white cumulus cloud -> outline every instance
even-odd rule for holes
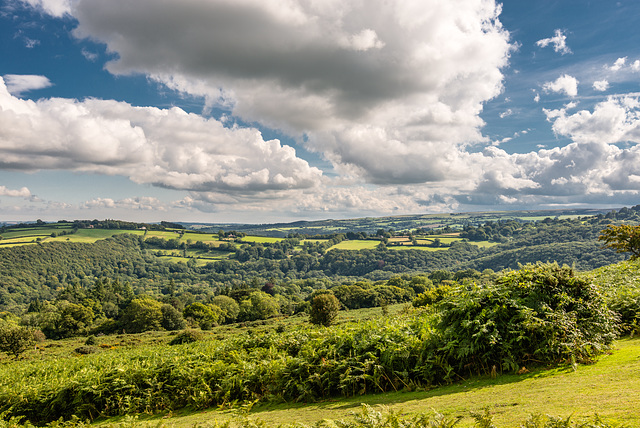
[[[556,134],[566,136],[579,143],[593,143],[600,142],[608,144],[631,141],[635,143],[640,143],[640,104],[637,98],[631,97],[610,97],[605,101],[597,104],[592,112],[584,109],[573,114],[567,114],[566,109],[554,110],[545,110],[548,120],[553,123],[553,129]]]
[[[562,30],[556,29],[553,37],[542,39],[537,41],[536,45],[543,48],[552,45],[555,52],[560,53],[563,55],[568,54],[572,52],[566,43],[566,36]]]
[[[74,0],[19,0],[25,3],[34,8],[41,10],[46,13],[53,16],[57,17],[61,17],[71,13],[71,8]]]
[[[52,84],[46,76],[36,75],[22,75],[8,74],[3,76],[4,82],[8,91],[14,95],[19,96],[28,91],[42,89],[52,86]]]
[[[626,63],[627,57],[621,57],[616,60],[613,65],[608,68],[613,71],[618,71],[624,67]]]
[[[125,176],[138,183],[147,183],[173,189],[201,191],[217,190],[251,192],[314,187],[321,176],[321,171],[296,156],[295,150],[275,140],[264,141],[260,132],[252,128],[225,127],[221,122],[185,112],[179,108],[163,109],[148,107],[135,107],[122,102],[89,99],[82,101],[57,98],[34,101],[18,99],[10,94],[0,78],[0,169],[30,171],[45,169],[59,169]]]
[[[594,81],[593,86],[594,90],[599,91],[606,91],[609,87],[609,83],[606,79],[602,79],[604,80]]]
[[[152,197],[135,197],[131,198],[126,198],[118,200],[115,200],[111,198],[96,198],[82,203],[80,209],[101,209],[99,210],[108,209],[122,209],[131,210],[154,211],[167,211],[167,207],[159,199]]]
[[[208,105],[227,111],[222,120],[211,119],[174,108],[136,107],[117,101],[53,99],[23,101],[0,85],[0,168],[8,170],[58,169],[125,176],[136,182],[189,192],[187,196],[172,205],[150,198],[98,198],[85,202],[82,207],[146,210],[150,207],[232,213],[284,211],[298,215],[315,212],[385,213],[452,210],[462,205],[587,203],[590,199],[600,204],[617,195],[639,195],[638,100],[633,97],[610,98],[589,110],[575,111],[577,103],[567,103],[564,108],[544,111],[557,136],[571,140],[565,147],[511,154],[482,134],[484,104],[502,94],[505,69],[515,45],[499,20],[501,6],[493,0],[212,0],[208,1],[108,0],[23,0],[55,16],[71,15],[78,21],[74,36],[104,43],[113,60],[105,68],[115,75],[141,74],[176,91],[205,98]],[[231,126],[236,121],[277,130],[332,164],[333,172],[325,175],[301,158],[293,147],[276,140],[265,140],[254,126]],[[560,93],[572,98],[578,96],[578,79],[566,74],[541,86],[546,93]],[[536,44],[569,54],[565,33],[557,29],[555,35]],[[612,67],[624,67],[627,61],[621,57]]]
[[[499,116],[502,119],[512,115],[513,114],[513,110],[509,108],[509,109],[506,110],[500,113]]]
[[[363,1],[264,0],[159,2],[154,0],[110,0],[79,0],[72,10],[79,23],[74,35],[104,42],[117,58],[106,65],[113,74],[143,73],[173,89],[208,99],[208,104],[230,109],[231,115],[281,131],[304,142],[308,150],[322,154],[335,168],[380,184],[427,182],[447,178],[461,145],[487,140],[479,131],[484,123],[479,115],[485,102],[502,93],[503,70],[513,47],[499,20],[500,7],[493,0]]]
[[[31,192],[30,191],[27,187],[23,187],[19,189],[10,189],[5,186],[0,186],[0,196],[18,197],[27,198],[31,198],[32,196]]]
[[[578,92],[578,81],[575,77],[565,74],[564,74],[552,82],[547,82],[543,85],[543,89],[547,92],[563,93],[568,96],[573,97],[577,96]]]

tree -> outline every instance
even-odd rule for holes
[[[138,333],[151,330],[159,330],[163,319],[162,307],[162,303],[148,297],[140,297],[132,300],[123,313],[121,320],[121,324],[127,333]]]
[[[240,305],[240,312],[238,318],[240,320],[247,321],[262,320],[277,315],[279,312],[279,305],[277,300],[264,292],[260,291],[254,291],[249,295],[248,299],[242,301]]]
[[[35,343],[35,338],[32,330],[12,323],[0,320],[0,351],[13,355],[16,358]]]
[[[208,330],[217,325],[222,315],[222,309],[215,305],[204,304],[199,302],[195,302],[187,306],[186,306],[183,313],[185,318],[190,319],[199,325],[202,330]]]
[[[94,313],[91,308],[85,307],[84,305],[71,303],[66,301],[60,301],[57,305],[60,316],[58,328],[58,333],[59,337],[71,337],[85,332],[92,322],[94,317]]]
[[[237,302],[233,299],[227,296],[223,295],[219,295],[211,299],[211,303],[221,308],[222,310],[221,318],[221,322],[227,323],[231,323],[235,321],[239,314],[240,308]]]
[[[633,260],[640,258],[640,225],[633,226],[631,225],[623,225],[617,226],[608,224],[607,229],[602,230],[598,239],[605,242],[604,246],[615,249],[615,251],[619,253],[630,252],[632,261]]]
[[[170,304],[162,304],[161,308],[162,316],[161,326],[166,330],[172,331],[175,330],[180,330],[186,328],[186,323],[183,318],[182,313]]]
[[[326,292],[318,293],[311,299],[310,314],[310,322],[317,325],[330,326],[336,318],[340,307],[340,303],[333,293],[324,291]]]

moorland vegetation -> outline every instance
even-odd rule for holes
[[[3,310],[0,319],[0,407],[1,419],[41,424],[76,416],[86,420],[110,416],[229,406],[254,402],[308,402],[373,393],[423,390],[476,377],[526,372],[536,367],[575,366],[594,363],[622,335],[640,333],[640,278],[636,254],[640,206],[592,217],[525,223],[504,221],[449,232],[458,238],[443,251],[393,250],[388,231],[379,231],[373,238],[379,241],[375,249],[354,251],[330,249],[348,237],[342,234],[322,237],[298,236],[274,240],[247,240],[238,232],[224,232],[195,242],[189,232],[164,223],[155,230],[140,224],[128,231],[91,243],[60,241],[0,248],[0,301]],[[230,253],[227,259],[199,264],[193,255],[185,263],[167,262],[158,251],[178,250],[186,257],[193,251]],[[378,307],[380,315],[353,322],[338,322],[337,311]],[[85,338],[70,354],[49,356],[57,341],[80,336]],[[135,346],[135,333],[173,331],[144,346]],[[34,233],[23,225],[1,230],[5,236]],[[91,226],[76,227],[62,221],[63,239]],[[537,258],[545,246],[558,250],[558,258]],[[599,268],[590,273],[577,267],[582,263],[595,263]],[[475,238],[497,243],[484,248],[473,245]],[[417,242],[418,231],[405,231],[402,236]],[[556,262],[569,254],[574,258],[571,265]],[[631,261],[613,264],[604,261],[624,259],[631,252]],[[390,315],[389,304],[404,308]],[[37,224],[31,228],[47,230],[52,226]],[[590,248],[597,248],[597,254],[580,254]],[[226,334],[213,333],[224,327]]]

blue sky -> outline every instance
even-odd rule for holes
[[[640,13],[637,1],[584,1],[396,0],[233,0],[3,0],[0,11],[0,221],[41,219],[112,218],[136,221],[263,222],[420,213],[584,207],[618,207],[640,204],[640,37],[635,20]]]

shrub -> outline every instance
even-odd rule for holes
[[[340,304],[337,298],[330,292],[318,293],[312,298],[311,302],[309,316],[310,314],[310,322],[317,325],[330,326],[334,321],[338,314]]]
[[[451,285],[445,283],[441,283],[437,286],[434,286],[421,293],[413,299],[412,303],[414,307],[421,307],[431,305],[435,303],[440,301],[452,292],[453,288]]]
[[[81,346],[79,347],[74,349],[75,352],[79,354],[86,355],[94,353],[97,351],[97,348],[93,346]]]
[[[619,329],[622,334],[635,334],[640,333],[640,288],[625,287],[617,290],[608,298],[609,308],[616,312],[618,316],[618,325]]]
[[[30,347],[35,344],[34,332],[30,329],[8,322],[0,320],[0,351],[12,355],[16,358]]]
[[[432,362],[435,358],[449,376],[465,368],[487,373],[494,365],[503,370],[516,370],[523,365],[532,363],[545,364],[573,361],[588,362],[596,355],[604,351],[616,336],[615,315],[606,305],[596,286],[586,279],[576,277],[572,269],[566,266],[562,267],[555,264],[524,265],[520,270],[509,272],[499,278],[495,285],[462,289],[441,301],[437,306],[440,311],[440,319],[434,328],[440,332],[438,340],[430,344],[431,348],[425,350],[424,357]]]
[[[203,337],[202,333],[198,331],[194,330],[184,330],[176,335],[169,343],[169,345],[178,345],[188,343],[192,343],[202,339]]]

